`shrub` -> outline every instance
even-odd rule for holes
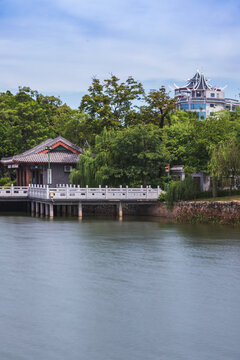
[[[170,183],[167,187],[166,196],[167,207],[170,209],[172,208],[175,201],[186,200],[191,200],[196,199],[199,192],[198,186],[196,182],[190,177],[186,177],[183,181],[174,181]]]
[[[0,186],[5,186],[11,181],[9,177],[4,177],[0,178]]]
[[[157,200],[162,202],[166,200],[166,192],[164,191],[162,191],[159,196],[158,198],[159,199]]]

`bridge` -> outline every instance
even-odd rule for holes
[[[115,205],[119,218],[123,218],[123,204],[151,204],[156,203],[161,191],[160,187],[154,188],[150,186],[137,188],[122,187],[116,188],[101,187],[93,188],[87,186],[83,188],[79,186],[59,185],[57,187],[53,187],[42,185],[16,186],[12,186],[6,187],[0,187],[0,201],[24,201],[28,202],[32,216],[37,215],[54,217],[54,208],[56,208],[56,213],[64,215],[67,213],[76,215],[81,219],[83,215],[83,205],[89,205],[110,204]]]

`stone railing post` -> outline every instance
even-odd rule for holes
[[[108,186],[106,184],[105,191],[105,198],[108,199]]]
[[[128,185],[126,185],[126,199],[128,199]]]
[[[49,199],[49,185],[47,185],[46,190],[46,199]]]
[[[14,194],[14,189],[13,184],[11,184],[11,188],[10,193],[12,197]]]
[[[88,185],[86,185],[86,199],[88,199]]]

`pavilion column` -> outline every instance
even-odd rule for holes
[[[24,164],[22,171],[22,186],[25,186],[26,185],[25,181],[26,177],[25,173],[26,174],[25,166]]]
[[[68,205],[67,208],[67,212],[68,216],[71,216],[71,205]]]
[[[30,169],[29,165],[26,165],[26,185],[27,187],[30,183]]]
[[[19,168],[17,168],[16,171],[16,185],[19,186]]]
[[[22,171],[21,166],[20,164],[18,171],[18,186],[22,186]]]
[[[23,170],[23,183],[22,181],[23,186],[26,186],[26,165],[24,165]]]

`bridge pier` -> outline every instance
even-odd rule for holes
[[[42,203],[40,203],[40,216],[43,216],[44,214],[44,204]]]
[[[35,212],[36,216],[39,216],[39,203],[37,202],[35,202]]]
[[[35,210],[34,207],[35,205],[34,201],[31,201],[31,215],[33,218]]]
[[[118,214],[119,220],[122,220],[123,218],[123,213],[122,202],[119,202],[117,205]]]
[[[62,205],[62,216],[66,216],[66,205]]]
[[[61,214],[61,205],[56,205],[57,212],[57,216],[60,216]]]
[[[131,206],[126,208],[124,204],[133,204],[137,205],[152,204],[156,204],[158,197],[162,190],[158,187],[154,189],[149,186],[145,188],[128,188],[127,185],[124,189],[121,185],[119,189],[111,188],[102,188],[100,185],[99,188],[80,188],[80,186],[74,188],[63,186],[52,188],[36,185],[32,185],[30,186],[12,186],[0,187],[0,201],[23,201],[27,202],[28,214],[30,210],[31,216],[39,217],[39,215],[53,218],[55,209],[57,215],[66,216],[66,215],[70,216],[74,215],[80,219],[83,217],[83,206],[91,206],[91,211],[87,211],[87,213],[94,213],[101,209],[101,205],[103,205],[103,213],[114,212],[120,220],[123,218],[123,204],[124,206],[124,213],[131,213]]]
[[[73,208],[73,214],[74,216],[78,216],[78,206],[74,205]]]
[[[50,218],[54,218],[54,210],[53,205],[51,202],[49,205],[49,216]]]
[[[83,216],[82,211],[82,203],[79,202],[78,205],[78,218],[81,219],[82,219],[82,214]]]
[[[45,204],[45,215],[46,217],[49,216],[49,206],[46,202]]]

